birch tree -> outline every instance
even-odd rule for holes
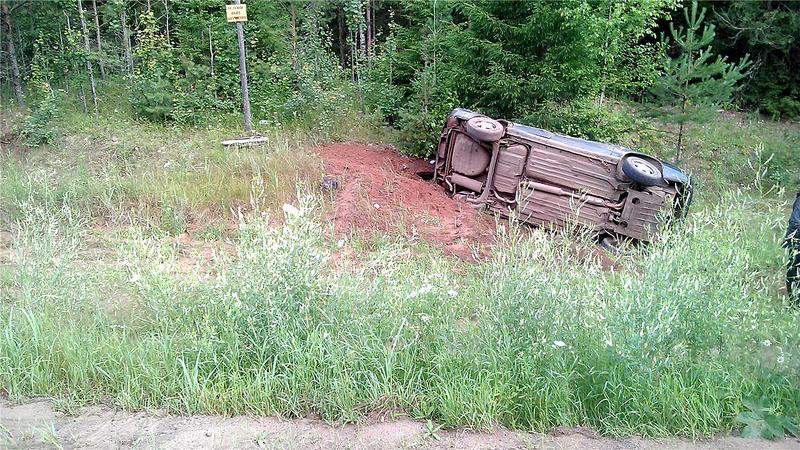
[[[96,44],[99,57],[98,60],[98,65],[100,70],[101,78],[105,79],[106,74],[105,73],[104,61],[102,56],[102,52],[101,35],[99,17],[98,13],[96,0],[92,0],[92,4],[94,16],[94,20],[96,36]]]
[[[77,0],[82,32],[84,43],[84,47],[86,54],[86,66],[90,84],[94,109],[95,115],[99,115],[95,78],[94,79],[93,67],[91,59],[91,50],[86,22],[82,4],[82,0]]]

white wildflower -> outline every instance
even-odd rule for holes
[[[282,208],[284,212],[287,216],[301,216],[302,214],[300,210],[294,206],[290,204],[283,204]]]
[[[784,356],[780,355],[782,356],[777,357],[777,360],[778,364],[783,364],[785,360]]]
[[[762,345],[766,347],[770,347],[771,345],[771,341],[769,340],[764,340],[762,343]]]
[[[342,248],[343,247],[345,243],[345,239],[339,239],[336,244],[338,248]]]
[[[450,297],[454,297],[458,296],[458,291],[451,289],[447,291],[447,293]]]
[[[381,206],[377,203],[374,203],[373,205],[375,209],[379,209],[380,207]]]

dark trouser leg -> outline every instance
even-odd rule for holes
[[[787,272],[786,279],[787,287],[787,291],[790,298],[796,305],[800,306],[800,247],[798,248],[792,248],[791,250]]]

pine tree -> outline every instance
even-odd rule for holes
[[[710,111],[717,107],[731,102],[739,81],[747,75],[747,70],[751,64],[747,56],[737,63],[728,62],[727,59],[712,52],[711,44],[715,38],[715,25],[703,25],[706,12],[705,8],[699,9],[695,0],[689,8],[683,9],[686,25],[676,28],[670,23],[671,43],[662,34],[662,43],[674,56],[665,55],[664,72],[656,81],[652,89],[656,105],[661,108],[657,114],[662,120],[678,124],[679,128],[676,145],[676,160],[680,160],[683,143],[683,136],[686,123],[708,121]]]

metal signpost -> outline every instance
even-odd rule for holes
[[[247,22],[247,12],[245,4],[241,4],[241,0],[235,0],[235,4],[231,5],[226,5],[226,10],[227,22],[236,22],[239,56],[239,68],[243,101],[244,127],[246,133],[252,133],[252,119],[250,107],[249,94],[246,67],[245,48],[243,26],[243,22]]]

